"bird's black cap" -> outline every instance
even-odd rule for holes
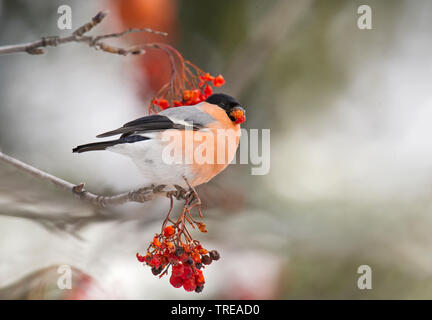
[[[210,96],[205,100],[206,102],[217,105],[227,111],[229,111],[233,108],[236,107],[241,106],[239,102],[235,99],[227,94],[218,93]]]

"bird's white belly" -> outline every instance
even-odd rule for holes
[[[194,178],[194,174],[191,173],[190,165],[182,163],[171,163],[163,159],[162,157],[164,146],[160,141],[151,139],[133,143],[128,143],[120,144],[107,148],[107,150],[127,156],[131,158],[142,173],[146,184],[153,184],[157,185],[164,184],[171,186],[176,184],[184,188],[188,187],[184,179],[185,177],[190,183]]]

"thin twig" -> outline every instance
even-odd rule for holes
[[[133,32],[148,32],[164,36],[168,33],[153,30],[149,28],[135,29],[129,29],[122,32],[96,36],[91,36],[85,35],[101,22],[109,14],[105,11],[101,11],[93,17],[91,21],[79,27],[70,35],[62,37],[57,36],[43,37],[39,40],[32,42],[12,45],[0,46],[0,54],[5,54],[21,52],[35,55],[44,54],[45,52],[44,47],[55,47],[62,44],[75,42],[76,43],[85,43],[90,47],[106,52],[114,54],[126,55],[131,54],[141,54],[145,52],[144,50],[138,50],[135,48],[127,49],[115,47],[107,44],[101,41],[103,39],[114,38],[118,38]]]
[[[69,191],[75,195],[80,199],[98,207],[104,207],[112,205],[119,205],[128,202],[137,202],[141,203],[150,201],[160,196],[182,198],[183,196],[179,190],[173,191],[164,191],[165,185],[145,187],[135,190],[112,196],[102,196],[94,194],[84,190],[84,183],[76,185],[50,174],[40,170],[16,159],[1,152],[0,153],[0,161],[6,162],[14,166],[20,170],[30,174],[37,178],[47,181],[65,190]]]

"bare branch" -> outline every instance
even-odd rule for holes
[[[161,196],[170,197],[174,196],[178,199],[184,199],[186,195],[186,191],[180,188],[174,191],[164,191],[166,185],[162,185],[145,187],[135,190],[112,196],[100,196],[84,190],[84,183],[76,185],[24,163],[12,157],[0,152],[0,161],[7,162],[20,170],[28,173],[39,179],[47,181],[65,190],[69,191],[82,200],[99,207],[103,207],[122,204],[128,202],[137,202],[141,203],[149,201]]]
[[[117,38],[122,37],[130,33],[135,33],[144,32],[156,34],[164,36],[167,36],[168,34],[164,32],[158,31],[153,30],[149,28],[131,28],[122,32],[109,34],[98,36],[94,39],[98,41],[102,39],[113,38]]]
[[[85,43],[90,47],[113,54],[125,55],[132,54],[141,54],[146,51],[135,48],[125,49],[112,46],[101,41],[101,40],[111,38],[119,38],[133,32],[148,32],[164,36],[168,33],[153,30],[148,28],[136,29],[129,29],[122,32],[96,36],[89,36],[85,35],[100,23],[108,14],[106,11],[101,11],[93,17],[91,21],[77,28],[71,35],[62,37],[57,36],[43,37],[39,40],[32,42],[12,45],[0,46],[0,54],[5,54],[21,52],[36,55],[45,53],[44,47],[55,47],[62,44],[75,42],[76,43]]]
[[[100,11],[93,17],[91,22],[87,23],[84,25],[76,29],[73,33],[73,35],[77,36],[81,36],[90,31],[104,19],[108,14],[108,12],[106,11]]]

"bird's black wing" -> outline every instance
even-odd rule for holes
[[[202,111],[195,106],[181,106],[183,107],[170,108],[162,111],[156,115],[151,115],[139,118],[125,124],[121,127],[115,130],[103,133],[97,136],[99,138],[122,134],[122,137],[128,136],[134,134],[138,134],[150,131],[157,131],[171,129],[178,129],[183,130],[187,127],[193,130],[199,130],[206,127],[207,123],[208,124],[216,120],[209,114]]]
[[[73,149],[73,152],[79,153],[96,150],[104,150],[115,145],[129,143],[127,144],[152,139],[143,133],[155,131],[159,131],[173,129],[185,130],[187,128],[194,130],[199,130],[205,127],[206,124],[215,120],[212,117],[196,108],[192,107],[176,107],[178,108],[167,109],[156,115],[145,116],[129,122],[117,129],[103,133],[97,136],[99,138],[107,137],[122,134],[119,138],[115,140],[91,143],[79,146]]]
[[[155,131],[171,129],[184,129],[186,125],[182,124],[176,123],[166,116],[160,115],[151,115],[142,117],[127,123],[121,127],[117,129],[110,131],[97,135],[98,138],[101,138],[120,134],[124,137],[134,134],[139,133],[151,131]],[[199,128],[192,128],[196,130]]]

